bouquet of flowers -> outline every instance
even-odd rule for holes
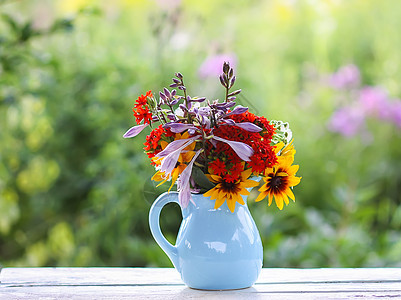
[[[170,190],[176,182],[180,205],[185,208],[192,200],[191,193],[201,193],[215,201],[215,209],[219,208],[225,201],[230,211],[234,212],[236,203],[244,204],[242,195],[249,195],[249,189],[260,185],[259,194],[255,201],[260,201],[267,197],[269,206],[274,199],[277,206],[280,210],[289,203],[289,199],[296,200],[291,188],[299,183],[302,178],[295,176],[299,166],[293,164],[295,152],[292,139],[292,133],[288,124],[281,121],[269,121],[264,117],[249,112],[247,107],[235,104],[236,97],[242,90],[231,91],[236,79],[233,70],[228,63],[223,63],[223,72],[219,79],[225,90],[225,99],[211,101],[203,97],[191,97],[188,93],[181,73],[176,73],[171,86],[172,90],[165,88],[160,93],[158,101],[150,90],[144,95],[139,96],[133,109],[137,125],[132,127],[124,134],[125,139],[136,136],[145,128],[149,126],[153,129],[146,138],[144,149],[156,171],[152,179],[162,184],[171,180]],[[264,180],[259,184],[260,177]]]

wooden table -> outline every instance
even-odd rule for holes
[[[183,284],[176,270],[168,268],[3,268],[0,274],[0,299],[163,299],[224,299],[228,298],[286,299],[367,299],[371,298],[390,299],[401,298],[401,268],[385,268],[353,269],[336,268],[326,269],[263,269],[259,279],[253,287],[241,290],[223,291],[205,291],[190,289]]]

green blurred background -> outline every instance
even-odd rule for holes
[[[264,242],[264,267],[350,267],[401,266],[401,138],[401,84],[401,0],[316,0],[302,1],[160,0],[156,1],[136,0],[94,1],[87,0],[31,1],[0,0],[0,266],[172,266],[167,257],[152,239],[147,221],[150,204],[164,189],[155,189],[150,179],[154,171],[142,149],[146,132],[135,139],[122,139],[123,133],[134,124],[131,108],[138,95],[152,89],[155,94],[169,84],[175,72],[183,72],[190,94],[214,99],[223,95],[215,71],[224,59],[232,60],[237,76],[236,87],[242,89],[244,97],[238,99],[257,114],[290,122],[296,149],[295,163],[300,165],[301,184],[293,189],[297,199],[282,211],[264,202],[254,203],[250,197],[249,205]],[[169,240],[173,243],[181,220],[179,208],[173,204],[162,211],[162,227]]]

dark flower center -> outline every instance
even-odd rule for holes
[[[222,181],[221,183],[222,185],[222,190],[226,192],[238,192],[240,190],[239,187],[238,183],[234,182],[234,183]]]
[[[272,177],[270,181],[270,183],[271,187],[276,188],[278,188],[282,183],[282,178],[279,176],[274,176],[276,177]]]
[[[287,188],[288,184],[288,177],[286,176],[278,176],[273,173],[271,173],[270,176],[271,177],[268,183],[268,185],[271,191],[273,191],[276,193],[278,192],[282,192]]]

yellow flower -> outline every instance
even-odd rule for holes
[[[211,197],[211,200],[216,200],[215,203],[214,209],[219,208],[227,200],[227,205],[231,212],[234,212],[236,203],[237,202],[243,205],[245,204],[243,200],[242,195],[249,195],[250,193],[246,188],[256,187],[259,183],[253,180],[248,179],[252,172],[250,168],[241,173],[240,177],[235,183],[225,182],[221,176],[215,175],[206,175],[210,181],[217,184],[216,186],[208,191],[203,195],[206,197]]]
[[[265,177],[262,178],[265,182],[259,190],[260,193],[256,200],[257,202],[262,200],[268,195],[268,205],[270,206],[274,197],[277,207],[282,211],[284,204],[288,205],[289,201],[288,197],[295,202],[295,197],[290,187],[296,186],[300,181],[302,177],[295,177],[296,172],[298,171],[299,167],[298,165],[292,165],[294,159],[292,155],[278,156],[278,163],[274,166],[265,170]]]
[[[189,163],[192,159],[196,152],[194,151],[196,144],[196,142],[193,142],[188,146],[184,148],[179,157],[178,162],[183,163]],[[184,139],[186,139],[190,137],[190,136],[187,130],[186,132],[181,135],[179,133],[175,135],[175,140]]]
[[[280,152],[279,156],[290,156],[294,157],[296,151],[294,148],[293,144],[293,140],[291,140],[291,142],[284,146],[284,144],[283,142],[279,142],[279,143],[275,145],[274,151],[276,155]],[[280,151],[281,149],[281,153]]]
[[[172,182],[168,191],[170,191],[176,181],[177,180],[179,175],[184,171],[187,166],[186,164],[177,164],[179,165],[175,168],[173,170],[171,174],[166,176],[165,172],[159,171],[158,171],[152,176],[151,180],[155,181],[160,182],[157,186],[157,187],[165,183],[166,182],[171,178],[172,180]]]
[[[179,176],[185,169],[187,165],[192,159],[195,154],[194,147],[195,149],[196,142],[192,142],[189,146],[185,147],[181,153],[180,153],[177,165],[170,174],[165,174],[165,172],[159,171],[156,172],[151,179],[154,181],[160,182],[157,187],[163,184],[169,180],[172,179],[171,185],[168,191],[170,191]],[[175,140],[184,139],[189,138],[189,134],[190,133],[186,132],[182,135],[178,133],[175,136]],[[164,158],[153,157],[152,159],[156,166],[159,166],[162,162]],[[165,141],[161,141],[161,146],[163,151],[167,147],[168,143]]]

